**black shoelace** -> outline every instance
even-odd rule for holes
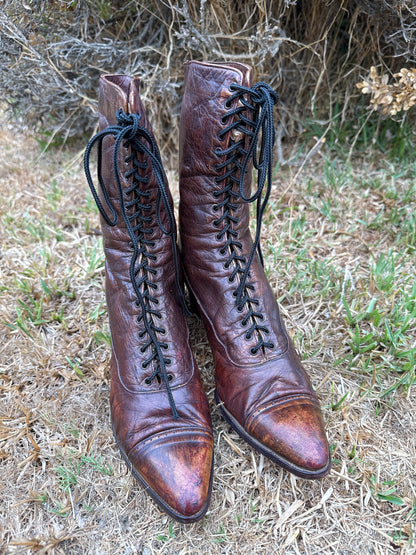
[[[227,158],[216,166],[217,171],[226,170],[223,175],[216,177],[217,183],[225,182],[222,189],[214,193],[215,199],[223,196],[223,200],[215,205],[215,210],[222,210],[222,215],[213,222],[218,227],[222,222],[225,227],[216,235],[219,240],[226,235],[227,241],[220,250],[221,254],[229,251],[230,255],[224,267],[228,268],[233,264],[233,270],[229,278],[232,283],[239,274],[239,284],[234,292],[236,299],[237,310],[241,312],[248,306],[248,311],[241,324],[245,327],[251,320],[251,325],[244,335],[248,341],[258,331],[258,343],[250,350],[255,355],[259,350],[274,349],[274,343],[264,340],[262,332],[268,333],[269,329],[258,322],[265,317],[255,309],[259,304],[258,300],[249,295],[255,287],[249,282],[250,270],[256,250],[263,266],[263,258],[260,245],[261,225],[264,212],[271,192],[273,164],[272,154],[274,141],[273,108],[278,99],[277,93],[266,83],[260,82],[251,87],[233,84],[229,87],[234,92],[227,101],[226,106],[230,108],[234,100],[239,99],[239,104],[227,112],[223,117],[223,121],[234,120],[218,134],[220,139],[228,133],[235,136],[241,135],[240,139],[232,140],[230,146],[224,150],[216,149],[216,155]],[[238,207],[238,200],[248,203],[256,202],[256,231],[252,249],[247,258],[241,255],[242,244],[238,240],[238,233],[232,229],[232,224],[238,222],[238,218],[232,214]],[[252,160],[257,173],[257,188],[252,196],[246,196],[244,189],[244,182],[248,166]],[[245,147],[247,135],[249,137],[247,150]]]
[[[139,333],[140,338],[148,337],[141,349],[142,354],[151,346],[152,353],[142,364],[144,369],[154,361],[155,367],[151,375],[145,379],[146,384],[151,384],[155,378],[165,384],[174,419],[179,417],[170,385],[172,375],[168,373],[166,368],[172,361],[162,353],[169,346],[158,339],[157,334],[165,334],[165,329],[154,324],[154,317],[160,318],[160,312],[151,306],[159,302],[150,291],[158,286],[149,280],[149,274],[155,274],[156,270],[149,265],[149,260],[153,260],[157,257],[149,252],[146,248],[155,244],[144,235],[153,233],[151,228],[145,228],[143,224],[151,222],[151,218],[145,214],[152,208],[146,201],[150,195],[149,191],[141,190],[140,185],[148,184],[149,178],[140,175],[139,170],[147,170],[147,163],[140,163],[137,158],[137,153],[144,154],[150,162],[151,169],[158,185],[158,191],[156,203],[156,215],[157,223],[162,232],[171,239],[175,270],[175,281],[183,309],[188,313],[179,276],[179,265],[176,244],[176,226],[174,214],[170,205],[165,177],[158,148],[152,136],[140,123],[141,116],[137,114],[127,114],[121,109],[116,113],[117,124],[109,127],[95,135],[87,145],[84,158],[84,169],[88,183],[97,206],[103,218],[109,226],[116,226],[118,219],[117,211],[111,203],[101,172],[102,158],[102,142],[106,136],[113,136],[115,140],[113,151],[113,161],[114,177],[117,185],[120,205],[120,212],[131,240],[130,246],[133,250],[130,266],[130,279],[137,297],[136,305],[141,307],[141,312],[137,318],[138,322],[143,322],[144,327]],[[132,185],[127,188],[121,185],[118,157],[121,146],[131,147],[131,153],[124,161],[132,164],[131,169],[124,174],[126,178],[132,178]],[[111,215],[107,214],[95,188],[89,168],[91,150],[97,143],[97,178],[107,207]],[[167,217],[169,227],[165,228],[161,220],[162,205]],[[124,197],[133,194],[134,199],[126,202]],[[129,216],[127,211],[134,211]]]

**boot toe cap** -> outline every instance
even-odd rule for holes
[[[250,435],[264,446],[267,450],[271,452],[269,456],[279,464],[298,475],[307,478],[321,478],[330,471],[330,454],[322,417],[319,407],[313,400],[303,399],[301,400],[293,400],[258,410],[251,420],[249,431]]]
[[[203,517],[208,507],[211,489],[213,452],[212,436],[204,431],[185,430],[181,432],[176,431],[157,434],[143,441],[134,447],[128,455],[128,460],[132,465],[134,473],[160,507],[178,521],[183,522],[194,522]]]

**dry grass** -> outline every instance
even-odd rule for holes
[[[98,215],[88,194],[77,151],[68,147],[39,156],[40,148],[33,138],[5,125],[0,135],[0,208],[1,213],[0,296],[0,459],[1,463],[0,520],[1,553],[182,554],[188,553],[289,554],[386,554],[415,552],[416,493],[415,406],[416,297],[414,282],[415,224],[414,163],[391,164],[376,157],[353,162],[329,161],[323,148],[290,189],[291,169],[278,173],[269,211],[265,216],[263,241],[267,270],[286,319],[322,400],[334,462],[330,476],[315,483],[295,478],[252,451],[221,419],[213,403],[213,362],[200,320],[189,318],[194,348],[211,404],[215,437],[215,474],[211,507],[205,520],[191,526],[180,525],[161,513],[128,472],[110,432],[108,367],[110,352],[103,289],[103,262]],[[169,175],[177,200],[177,176]]]
[[[313,0],[306,2],[298,0],[213,0],[209,2],[205,0],[91,0],[75,1],[3,0],[0,12],[0,98],[19,116],[45,133],[45,139],[51,139],[55,133],[64,138],[91,132],[96,124],[96,85],[100,73],[124,73],[137,76],[143,81],[143,96],[152,100],[148,110],[163,135],[163,153],[177,154],[177,139],[172,130],[177,129],[183,76],[183,62],[190,59],[207,60],[241,60],[255,67],[257,80],[264,80],[279,89],[282,122],[280,132],[286,136],[297,136],[301,121],[313,114],[327,124],[355,115],[356,106],[366,102],[355,88],[355,84],[367,76],[371,65],[383,73],[392,74],[403,68],[414,67],[416,62],[416,5],[412,0]]]

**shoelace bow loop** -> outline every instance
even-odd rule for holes
[[[129,157],[131,162],[139,152],[149,160],[158,188],[156,203],[156,215],[157,223],[163,234],[169,236],[171,240],[175,272],[175,282],[184,312],[188,313],[180,280],[179,264],[176,243],[176,222],[169,200],[167,185],[158,148],[154,139],[148,130],[140,125],[141,115],[136,113],[128,114],[120,108],[116,114],[117,124],[108,127],[94,136],[88,143],[84,157],[84,168],[89,187],[102,217],[109,226],[116,227],[119,216],[109,197],[108,191],[102,177],[102,145],[105,137],[112,136],[115,140],[113,148],[113,168],[120,206],[120,213],[129,234],[133,251],[130,266],[130,279],[137,297],[137,303],[141,308],[140,320],[142,320],[149,338],[146,347],[153,345],[153,352],[143,364],[145,368],[154,361],[158,363],[146,383],[150,383],[158,376],[165,384],[174,419],[179,417],[170,385],[172,375],[167,373],[166,367],[171,361],[164,356],[165,343],[159,342],[156,333],[162,329],[154,325],[149,315],[156,313],[148,304],[153,298],[146,289],[143,293],[140,288],[146,282],[145,278],[137,280],[137,274],[146,269],[153,274],[153,270],[142,261],[137,269],[136,263],[140,255],[151,259],[155,256],[146,252],[146,246],[152,243],[143,238],[143,223],[149,219],[143,215],[134,227],[131,222],[138,218],[138,211],[145,210],[145,204],[135,202],[125,202],[124,193],[130,194],[136,191],[144,198],[149,196],[148,192],[139,190],[140,183],[146,183],[148,178],[138,178],[136,170],[127,172],[125,177],[133,177],[133,184],[130,188],[123,187],[120,178],[119,153],[122,146],[130,146],[132,153]],[[97,178],[109,215],[106,211],[100,199],[89,169],[91,151],[97,145]],[[161,215],[162,207],[167,218],[168,228],[163,225]],[[134,205],[135,213],[129,216],[127,212]],[[141,232],[141,247],[136,232]],[[141,164],[137,163],[138,168],[145,169]],[[155,286],[149,281],[149,287]],[[144,335],[141,331],[140,338]]]

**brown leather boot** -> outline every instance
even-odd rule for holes
[[[85,168],[88,182],[100,212],[106,262],[106,295],[112,340],[111,383],[110,401],[113,431],[122,454],[133,473],[163,510],[180,522],[194,522],[204,515],[208,507],[212,478],[213,442],[209,408],[189,342],[188,332],[183,309],[184,303],[176,239],[176,229],[172,200],[155,140],[139,96],[139,81],[124,75],[106,75],[100,79],[99,102],[100,132],[90,142],[85,153]],[[94,145],[98,146],[98,170],[99,192],[94,188],[89,169],[89,156]]]
[[[281,320],[277,303],[264,273],[259,245],[261,218],[269,196],[272,177],[272,149],[274,137],[272,118],[273,106],[277,99],[276,93],[265,83],[251,84],[251,68],[239,63],[201,63],[192,61],[185,64],[185,87],[181,116],[180,149],[180,230],[184,270],[189,288],[204,322],[215,357],[217,402],[228,423],[252,446],[278,464],[299,476],[312,479],[324,476],[330,469],[329,451],[318,399]],[[257,231],[253,242],[249,229],[249,204],[252,200],[257,202]],[[259,174],[256,192],[251,194],[252,161]]]

